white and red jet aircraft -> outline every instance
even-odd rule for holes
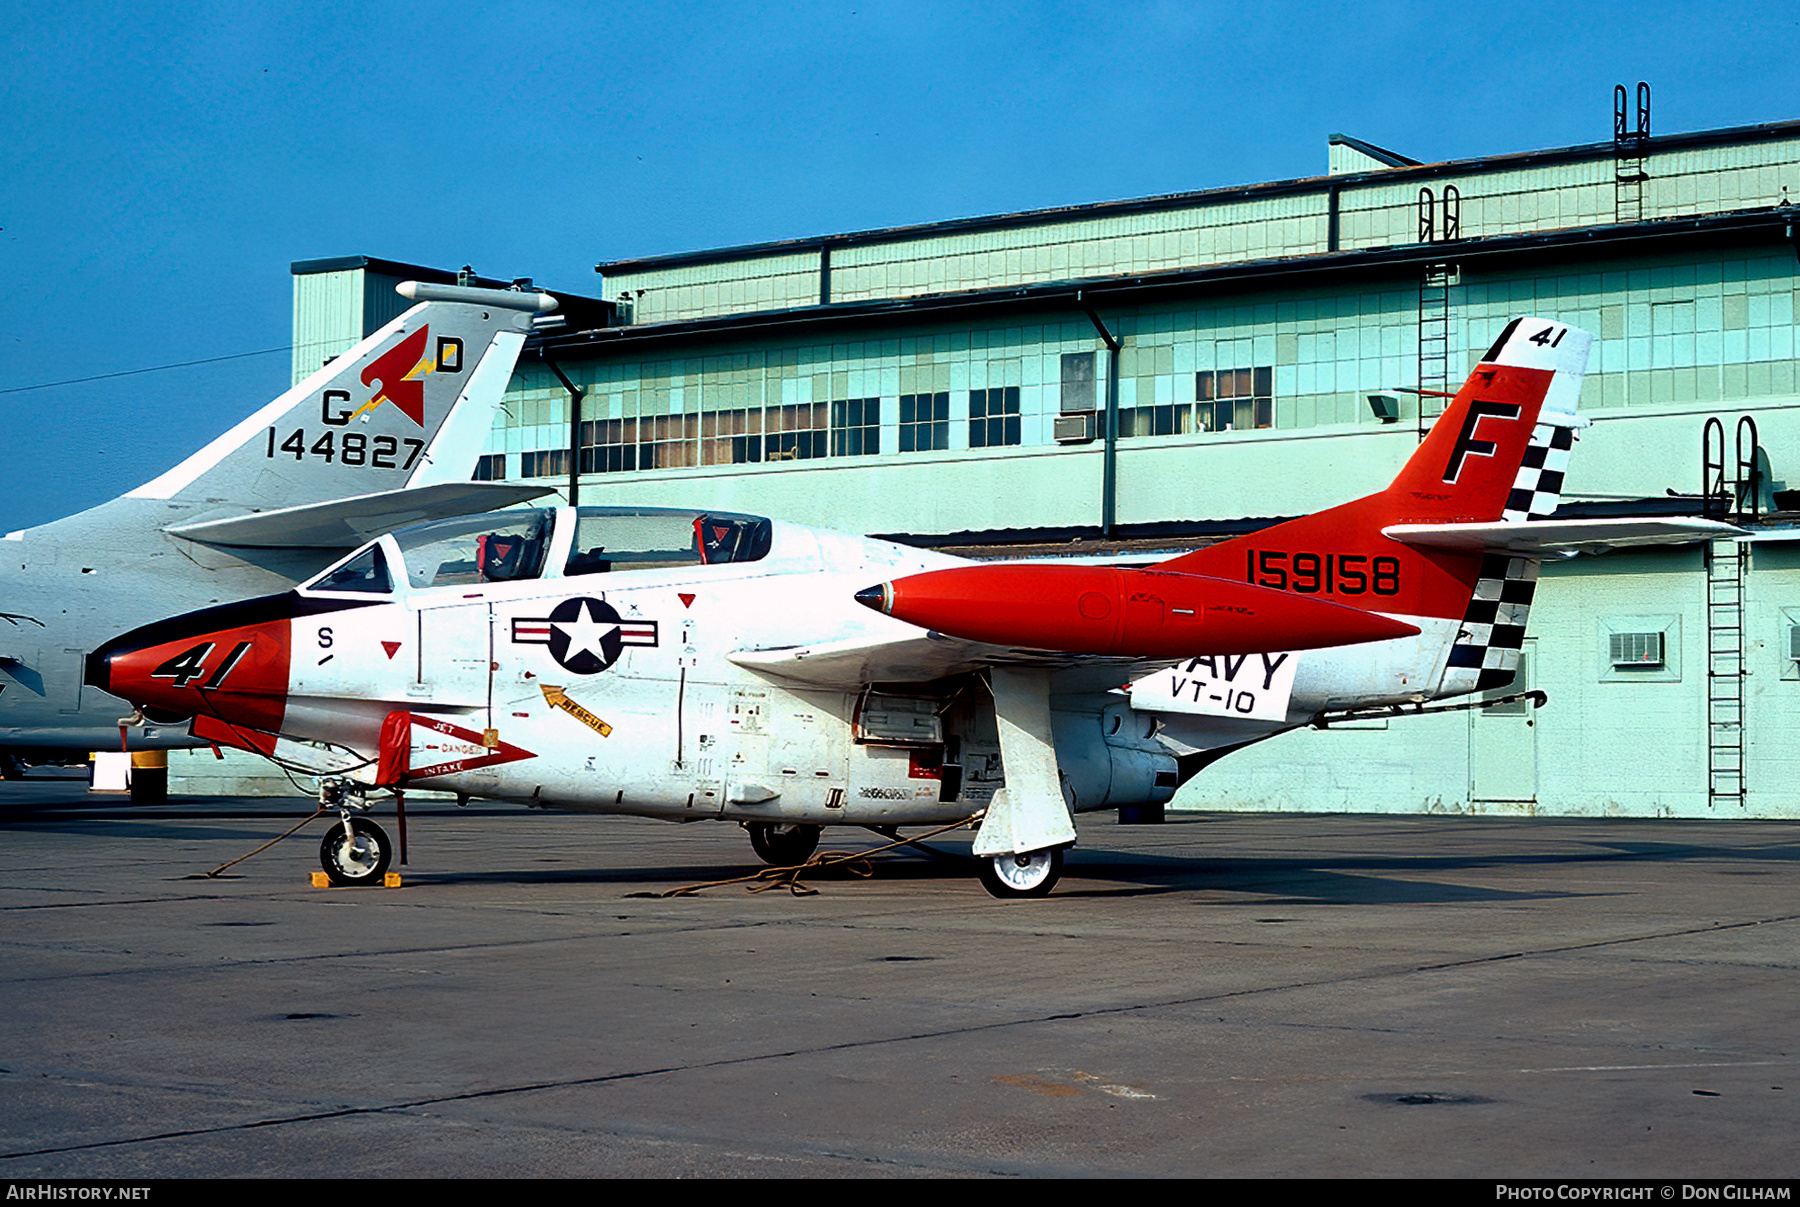
[[[294,591],[184,615],[123,634],[90,656],[87,680],[161,718],[190,717],[195,738],[252,750],[353,791],[418,786],[560,809],[744,822],[759,855],[773,864],[804,861],[825,825],[911,826],[983,816],[973,849],[994,895],[1040,895],[1055,882],[1079,812],[1166,801],[1212,752],[1346,708],[1425,701],[1509,683],[1517,666],[1539,559],[1546,549],[1679,538],[1678,523],[1550,522],[1578,421],[1573,413],[1591,336],[1553,320],[1519,319],[1509,325],[1387,491],[1144,568],[1015,563],[997,566],[747,515],[629,508],[542,508],[439,521],[388,533]],[[321,848],[325,869],[344,884],[380,878],[391,843],[376,823],[345,808]]]

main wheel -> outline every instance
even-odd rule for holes
[[[754,851],[765,863],[779,867],[791,867],[804,863],[817,848],[822,830],[821,826],[793,823],[751,822],[746,825]]]
[[[372,820],[360,817],[350,819],[350,832],[347,836],[344,822],[335,823],[325,834],[320,849],[320,863],[333,884],[346,886],[359,886],[379,883],[391,860],[392,844],[386,832]]]
[[[1060,877],[1063,859],[1060,847],[1024,853],[1006,854],[981,859],[979,863],[981,884],[993,897],[1004,899],[1046,896]]]

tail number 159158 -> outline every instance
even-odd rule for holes
[[[1296,592],[1353,595],[1368,593],[1387,596],[1400,594],[1400,562],[1396,557],[1335,553],[1295,552],[1247,549],[1247,581],[1255,585]]]

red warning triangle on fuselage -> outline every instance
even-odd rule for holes
[[[397,641],[392,641],[382,640],[381,644],[388,658],[391,660],[400,648],[402,643]]]

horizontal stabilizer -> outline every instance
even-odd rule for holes
[[[1385,527],[1382,534],[1408,545],[1465,552],[1502,552],[1535,557],[1561,554],[1601,553],[1613,548],[1681,544],[1743,535],[1744,530],[1724,522],[1690,517],[1661,517],[1637,519],[1602,518],[1483,523],[1399,524]]]
[[[472,481],[406,488],[175,526],[165,530],[172,535],[212,545],[234,547],[355,548],[391,530],[422,521],[489,511],[553,493],[553,487]]]

